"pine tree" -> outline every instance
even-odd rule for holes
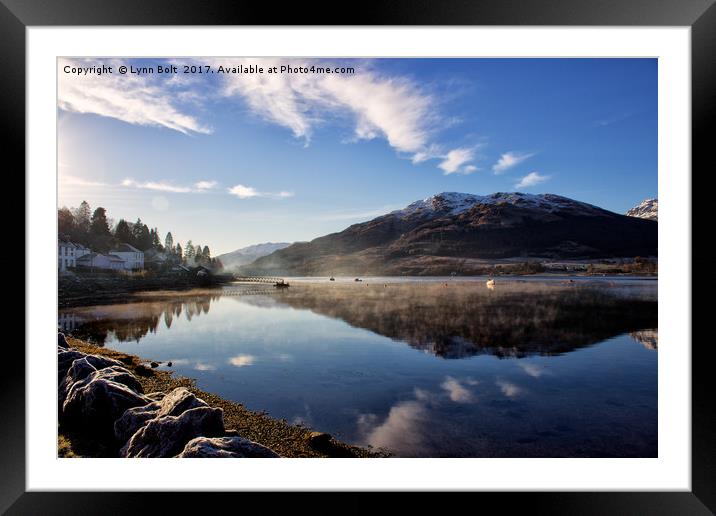
[[[74,238],[76,229],[75,224],[74,217],[68,208],[64,207],[58,210],[58,233],[60,237]]]
[[[89,235],[91,247],[101,252],[106,252],[110,248],[112,237],[106,215],[106,211],[103,207],[98,207],[91,216]]]
[[[170,253],[174,252],[174,247],[173,238],[171,232],[166,233],[165,242],[165,247],[166,251]]]
[[[189,264],[193,261],[195,253],[195,249],[191,240],[189,240],[186,244],[184,249],[184,257],[187,263]]]
[[[194,253],[194,258],[196,263],[202,263],[203,261],[202,249],[201,245],[196,245]]]
[[[183,260],[183,252],[182,247],[180,243],[177,243],[175,250],[175,253],[180,262]]]
[[[79,207],[74,212],[74,216],[76,231],[76,239],[81,243],[85,245],[89,245],[89,233],[91,221],[91,210],[90,206],[86,201],[82,201]]]
[[[202,252],[202,256],[204,261],[211,263],[211,257],[210,250],[208,246],[204,246]]]
[[[134,242],[132,232],[126,220],[120,219],[115,229],[114,235],[119,243],[124,243],[131,244]]]

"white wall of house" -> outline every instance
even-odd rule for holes
[[[121,270],[125,268],[124,260],[113,259],[112,257],[100,254],[92,254],[84,257],[77,262],[80,267],[98,269],[117,270]]]
[[[74,268],[76,265],[76,257],[75,252],[76,248],[73,244],[68,242],[58,241],[58,271],[65,271],[69,268]]]
[[[144,252],[125,244],[122,248],[122,250],[114,250],[110,251],[110,254],[118,256],[124,260],[124,268],[128,270],[144,269]],[[129,248],[132,250],[123,250]]]

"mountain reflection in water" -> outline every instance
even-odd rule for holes
[[[354,327],[365,329],[446,359],[462,358],[480,354],[489,354],[501,357],[522,357],[532,355],[557,355],[625,333],[652,349],[656,349],[657,335],[647,329],[657,327],[657,304],[655,293],[639,294],[617,287],[565,284],[544,284],[528,282],[504,282],[489,290],[481,283],[448,282],[412,284],[322,285],[302,284],[286,290],[243,288],[239,287],[157,299],[150,297],[137,303],[71,309],[60,313],[59,328],[103,346],[110,334],[120,342],[139,341],[149,333],[154,333],[162,322],[169,329],[174,318],[184,317],[188,320],[209,312],[212,302],[229,295],[239,302],[262,307],[291,307],[342,320]]]
[[[579,280],[572,282],[497,278],[494,290],[488,290],[484,281],[385,282],[370,277],[363,282],[312,283],[292,280],[289,290],[246,285],[178,293],[143,293],[132,303],[67,309],[59,312],[58,325],[78,337],[163,364],[158,367],[195,379],[200,388],[293,423],[302,423],[349,443],[386,449],[396,456],[445,457],[656,457],[658,449],[657,363],[658,357],[657,282],[625,279],[603,281]]]
[[[549,285],[524,282],[505,282],[490,290],[481,283],[450,283],[368,285],[364,287],[340,284],[327,288],[323,285],[305,285],[271,298],[277,303],[342,320],[355,327],[366,329],[443,358],[461,358],[485,353],[498,356],[521,357],[533,354],[552,355],[563,353],[628,332],[641,336],[638,330],[657,327],[657,302],[655,297],[634,294],[616,287],[592,286],[578,286],[570,283]],[[266,305],[266,301],[247,298],[241,302]]]

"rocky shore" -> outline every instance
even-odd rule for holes
[[[328,434],[315,432],[306,427],[271,418],[267,414],[250,411],[242,406],[197,389],[191,379],[174,377],[170,372],[155,370],[143,364],[138,357],[98,347],[58,333],[58,405],[59,423],[58,456],[63,457],[84,456],[137,458],[161,457],[198,458],[287,457],[369,457],[382,456],[371,451],[341,443]]]
[[[176,291],[200,288],[217,287],[229,282],[234,278],[230,274],[197,276],[192,274],[175,275],[163,274],[148,274],[141,276],[131,276],[116,274],[88,274],[69,273],[60,275],[58,282],[58,301],[60,307],[68,307],[101,304],[108,304],[122,302],[131,299],[133,295],[140,292],[164,290],[169,291]]]

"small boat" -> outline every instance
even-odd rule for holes
[[[329,281],[335,281],[335,278],[331,276],[329,279]]]
[[[357,282],[361,282],[363,281],[359,278],[355,278],[355,280],[353,281]]]
[[[493,290],[495,286],[495,282],[494,279],[490,278],[486,283],[487,288],[491,290]]]

